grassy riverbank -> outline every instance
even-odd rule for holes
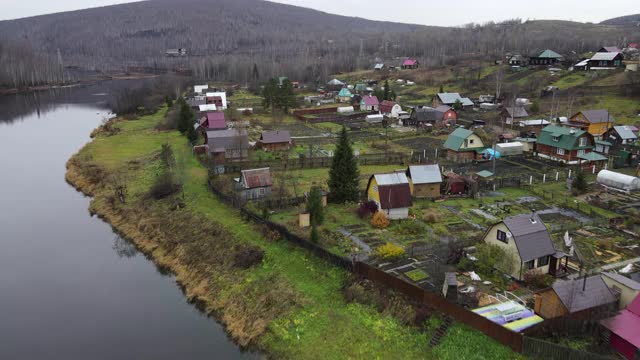
[[[158,131],[155,126],[164,118],[165,108],[157,113],[136,120],[118,121],[115,126],[121,131],[114,135],[100,133],[68,162],[67,180],[81,191],[94,197],[90,209],[104,218],[158,263],[173,270],[189,298],[201,302],[208,313],[213,313],[224,322],[230,335],[241,345],[257,348],[276,358],[307,358],[328,359],[351,358],[452,358],[462,359],[454,352],[428,348],[429,336],[412,326],[403,325],[387,311],[380,312],[372,306],[346,302],[341,290],[351,280],[348,273],[263,232],[250,223],[244,222],[237,211],[219,202],[206,187],[207,172],[191,154],[184,137],[174,131]],[[151,200],[146,195],[160,167],[158,154],[162,143],[171,143],[184,175],[184,208],[177,208],[176,203],[182,202],[182,195],[164,200]],[[483,354],[490,354],[491,358],[513,358],[515,353],[470,329],[463,327],[447,336],[444,346],[451,348],[467,346],[468,339],[477,339],[475,358],[483,358]],[[233,263],[234,256],[247,246],[264,250],[264,260],[258,265],[245,270]],[[126,183],[128,192],[124,204],[115,199],[113,188],[114,183]]]

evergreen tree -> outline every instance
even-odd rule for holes
[[[572,183],[572,186],[575,192],[579,194],[586,192],[588,187],[587,181],[583,172],[584,171],[578,170],[574,179]]]
[[[191,126],[187,131],[187,137],[189,141],[194,145],[198,138],[198,134],[194,126]]]
[[[273,105],[275,108],[277,93],[278,95],[278,84],[276,78],[271,78],[264,87],[262,93],[263,99],[262,104],[265,109],[271,108]]]
[[[258,68],[256,63],[254,63],[252,75],[253,80],[256,84],[258,82],[260,75],[259,77],[259,73]]]
[[[317,243],[319,239],[319,237],[316,225],[312,225],[310,236],[312,242]]]
[[[456,100],[452,107],[454,110],[458,111],[462,110],[462,102],[458,99],[456,99]]]
[[[177,128],[183,135],[187,132],[190,127],[193,127],[195,116],[191,108],[181,97],[179,101],[180,103],[180,107],[178,121]]]
[[[388,80],[385,80],[383,92],[383,100],[391,100],[390,95],[390,89]]]
[[[330,197],[332,201],[337,203],[354,202],[358,201],[359,176],[359,172],[357,160],[354,156],[352,146],[345,127],[343,127],[338,140],[329,173],[329,179],[328,183],[330,191]]]
[[[282,109],[286,113],[290,108],[295,107],[296,103],[295,95],[293,89],[293,84],[287,79],[285,79],[282,84],[282,85],[278,87],[277,95],[277,101],[276,106]]]
[[[310,215],[310,220],[311,224],[315,226],[323,224],[324,218],[322,202],[322,196],[320,188],[317,186],[313,186],[308,194],[306,206],[306,210]]]

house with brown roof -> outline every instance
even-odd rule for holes
[[[573,318],[580,319],[596,318],[601,314],[606,314],[616,310],[617,306],[617,299],[599,274],[594,276],[586,277],[568,280],[558,280],[553,283],[551,287],[538,292],[535,296],[535,302],[534,311],[539,315],[546,319],[564,316],[569,316]]]
[[[368,200],[373,201],[378,205],[378,209],[386,214],[388,218],[393,220],[400,219],[406,219],[409,215],[409,209],[412,204],[411,190],[409,182],[404,172],[398,172],[389,174],[377,174],[370,177],[367,187],[367,194]]]
[[[563,253],[555,250],[549,231],[538,215],[534,214],[524,214],[505,218],[488,229],[483,238],[483,242],[497,246],[504,250],[507,260],[495,265],[498,270],[518,280],[523,280],[528,272],[538,272],[542,274],[550,274],[554,276],[561,274],[561,260],[567,256]]]
[[[445,105],[441,105],[435,108],[420,106],[413,108],[409,118],[404,120],[403,123],[405,126],[426,127],[430,126],[443,127],[450,125],[455,125],[457,118],[457,112],[449,106]]]
[[[506,107],[500,112],[502,122],[503,124],[510,125],[514,124],[521,120],[529,116],[525,108],[520,106],[514,107]]]
[[[380,103],[379,108],[380,113],[388,117],[397,119],[399,117],[399,113],[402,111],[402,107],[398,104],[395,102],[387,100],[385,100]]]
[[[598,109],[596,110],[588,110],[580,111],[570,117],[568,122],[562,124],[562,126],[573,128],[575,128],[586,131],[595,137],[600,138],[608,130],[614,126],[615,120],[613,116],[605,109]]]
[[[274,131],[268,131],[262,132],[261,136],[257,143],[257,147],[262,149],[266,151],[287,151],[292,148],[293,143],[290,134],[289,130],[276,130]]]
[[[246,158],[248,155],[249,144],[247,131],[243,129],[229,129],[225,130],[206,131],[206,144],[210,156],[216,164],[221,164],[229,160],[238,160]]]
[[[242,170],[240,178],[236,180],[236,192],[238,197],[243,201],[248,201],[257,200],[269,197],[271,195],[272,185],[272,180],[270,170],[270,168],[261,168],[259,169]]]

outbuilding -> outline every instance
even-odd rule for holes
[[[370,124],[378,124],[383,122],[384,118],[384,116],[380,114],[375,114],[371,115],[367,115],[366,118],[366,122]]]
[[[634,191],[640,190],[640,178],[611,171],[607,170],[601,170],[598,174],[596,180],[598,184],[604,186],[605,188],[628,193]]]
[[[496,144],[496,151],[497,151],[503,156],[511,156],[522,155],[523,153],[523,144],[519,142],[511,142],[509,143],[504,143]]]
[[[436,198],[440,196],[441,189],[442,177],[439,166],[435,163],[430,165],[425,165],[409,166],[406,174],[409,180],[412,195],[416,198]]]

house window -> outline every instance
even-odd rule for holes
[[[577,152],[577,156],[580,156],[585,154],[585,150],[578,150]]]
[[[260,195],[264,195],[265,193],[265,188],[260,188],[259,191]]]
[[[537,263],[537,267],[541,267],[545,266],[549,264],[549,256],[545,256],[538,258]]]
[[[579,146],[582,147],[587,146],[587,138],[585,137],[581,138],[580,138],[579,142]]]
[[[553,136],[552,138],[554,142],[558,142],[560,139],[560,137],[558,136]]]
[[[470,143],[471,145],[474,144],[474,140],[472,139],[470,139],[469,141],[469,145]]]
[[[565,155],[565,150],[561,148],[557,148],[557,154],[560,155]]]
[[[507,235],[504,231],[498,230],[497,231],[497,240],[502,241],[500,242],[508,243],[507,236]]]
[[[525,269],[530,270],[534,268],[534,264],[535,260],[530,260],[532,261],[528,261],[524,263],[524,265]]]
[[[378,192],[378,186],[376,185],[373,186],[373,191],[376,192]]]

